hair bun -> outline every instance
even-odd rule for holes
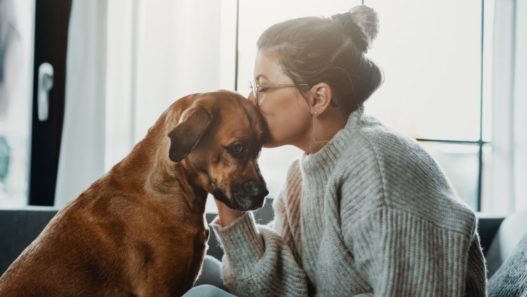
[[[332,16],[332,19],[341,25],[344,31],[348,33],[358,48],[363,51],[366,52],[372,40],[377,36],[378,30],[378,17],[376,11],[369,7],[364,5],[358,5],[352,8],[351,8],[349,12]]]
[[[363,5],[359,5],[354,7],[350,11],[351,17],[355,24],[357,24],[371,41],[377,36],[378,30],[378,17],[376,12],[371,8],[367,6]]]

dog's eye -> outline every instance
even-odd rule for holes
[[[237,155],[242,155],[246,150],[246,146],[247,145],[238,143],[239,144],[234,144],[230,146],[229,145],[229,150],[232,154]]]

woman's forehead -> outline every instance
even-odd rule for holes
[[[254,76],[256,81],[264,80],[271,81],[275,81],[278,79],[284,79],[289,77],[283,72],[282,67],[279,62],[278,56],[274,52],[270,51],[263,50],[258,52],[255,63]]]

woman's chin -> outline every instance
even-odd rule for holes
[[[278,142],[274,140],[271,140],[267,142],[262,145],[265,148],[274,148],[285,145],[284,143]]]
[[[272,142],[269,142],[264,144],[261,146],[264,148],[274,148],[278,146]]]

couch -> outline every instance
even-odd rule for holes
[[[0,209],[0,274],[4,272],[10,264],[23,250],[26,246],[34,240],[57,211],[55,208],[41,207],[28,207],[21,209]],[[499,217],[491,217],[479,216],[478,228],[482,247],[489,269],[489,278],[513,252],[515,247],[527,230],[527,212],[512,215],[506,219]],[[255,212],[255,218],[260,223],[264,223],[269,222],[272,218],[272,199],[267,199],[263,208]],[[218,259],[222,258],[222,251],[214,235],[209,236],[209,247],[208,254]],[[216,214],[206,214],[206,218],[209,223],[215,218]]]

